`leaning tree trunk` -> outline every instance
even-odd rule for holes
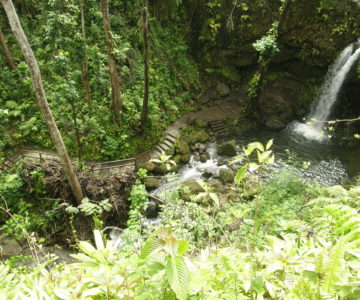
[[[17,14],[11,0],[0,0],[0,1],[4,8],[8,18],[11,27],[18,42],[29,68],[39,107],[56,148],[63,168],[66,174],[73,193],[78,204],[81,204],[83,197],[81,186],[75,173],[60,133],[53,117],[44,90],[40,70],[37,62],[21,25]]]
[[[88,57],[87,51],[86,30],[85,25],[84,4],[84,0],[80,0],[80,7],[81,21],[81,25],[83,44],[83,49],[84,53],[82,67],[83,83],[85,94],[86,100],[88,104],[88,105],[91,109],[92,104],[91,93],[89,80],[89,76]]]
[[[10,51],[7,46],[5,39],[5,38],[1,29],[0,27],[0,44],[2,51],[3,51],[6,58],[7,63],[10,70],[14,70],[16,67],[15,63],[14,63],[12,55]]]
[[[141,117],[141,125],[144,129],[148,118],[148,110],[149,88],[149,61],[148,56],[149,42],[148,21],[148,2],[147,0],[143,0],[143,29],[144,51],[144,88],[143,103]]]
[[[107,50],[108,62],[110,79],[112,91],[112,95],[114,115],[115,121],[118,122],[120,121],[120,115],[122,107],[122,104],[120,90],[120,80],[117,72],[116,61],[113,52],[113,43],[111,33],[111,27],[109,17],[109,9],[107,0],[101,0],[101,6],[103,19],[103,23],[105,34],[105,39]]]

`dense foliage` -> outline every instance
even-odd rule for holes
[[[188,47],[183,37],[184,28],[179,15],[165,26],[157,19],[150,18],[150,110],[150,125],[145,135],[139,134],[139,129],[143,92],[143,80],[141,14],[141,5],[137,1],[126,3],[111,3],[111,20],[113,32],[114,51],[122,84],[121,91],[123,102],[123,110],[122,119],[119,125],[115,124],[111,110],[111,96],[100,4],[96,1],[86,1],[85,10],[86,37],[91,96],[91,104],[87,103],[83,83],[82,67],[84,51],[80,22],[80,11],[78,1],[44,1],[18,7],[21,20],[41,68],[47,95],[60,130],[72,156],[88,160],[120,159],[139,153],[154,144],[167,124],[173,121],[188,109],[199,88],[199,78],[196,64],[189,58]],[[52,147],[37,105],[26,65],[7,23],[6,18],[2,18],[1,25],[17,66],[13,71],[5,67],[0,74],[0,125],[3,129],[0,134],[0,152],[2,157],[8,150],[19,148],[26,144],[43,148]],[[1,66],[7,65],[5,59],[1,54],[0,61]]]

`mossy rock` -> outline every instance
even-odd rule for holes
[[[219,172],[219,176],[221,180],[224,184],[230,184],[234,182],[235,172],[230,169],[221,168]]]
[[[180,161],[184,163],[188,163],[190,161],[191,155],[190,153],[186,153],[181,155]]]
[[[180,138],[175,142],[175,149],[176,153],[181,154],[185,154],[190,153],[190,148],[188,144],[184,139]]]
[[[223,144],[218,146],[217,148],[217,152],[219,155],[230,156],[235,156],[237,153],[237,147],[236,142],[234,139]]]
[[[210,137],[206,131],[204,130],[206,129],[202,129],[198,131],[197,131],[194,136],[194,141],[200,142],[202,143],[207,142],[210,138]]]
[[[158,178],[152,177],[147,177],[144,182],[145,186],[148,190],[153,190],[159,187],[160,186],[160,182]]]
[[[197,119],[194,121],[194,125],[198,127],[203,128],[207,127],[208,123],[205,121],[201,119]]]
[[[155,166],[155,164],[154,163],[150,161],[145,161],[147,162],[141,162],[137,164],[137,168],[139,169],[141,168],[147,170],[148,172],[152,172],[154,170]]]

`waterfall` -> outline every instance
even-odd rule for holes
[[[319,100],[316,106],[313,106],[310,113],[307,118],[308,120],[327,121],[332,111],[332,109],[337,99],[337,97],[344,81],[351,68],[360,55],[360,48],[354,51],[356,44],[360,42],[360,40],[356,43],[352,43],[344,49],[330,68],[321,89]],[[305,124],[297,123],[294,126],[294,131],[301,134],[309,139],[320,139],[323,128],[324,122],[320,122],[309,126]]]

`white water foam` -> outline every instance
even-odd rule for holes
[[[331,113],[338,96],[340,90],[346,77],[354,63],[356,62],[360,55],[360,48],[354,51],[354,46],[360,42],[360,39],[357,43],[353,43],[346,47],[341,53],[329,70],[326,76],[325,81],[321,89],[320,98],[316,106],[313,106],[310,113],[307,118],[310,120],[316,120],[316,123],[310,126],[306,124],[295,122],[293,125],[294,132],[300,134],[309,139],[322,141],[324,139],[323,128]]]

